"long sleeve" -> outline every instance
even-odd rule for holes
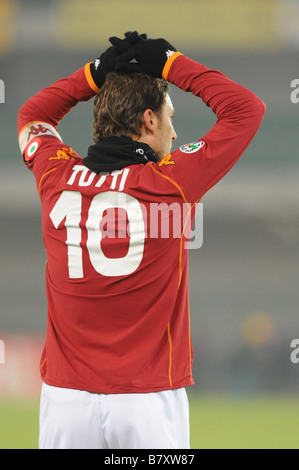
[[[186,200],[191,203],[197,201],[232,168],[253,139],[262,121],[265,111],[265,104],[251,91],[231,80],[219,71],[213,70],[182,55],[178,55],[172,62],[166,77],[168,81],[186,92],[190,92],[195,96],[201,98],[217,117],[217,121],[206,135],[201,135],[199,130],[192,143],[181,146],[159,163],[159,171],[174,181],[180,188]]]
[[[89,64],[67,77],[61,79],[50,86],[43,89],[31,98],[20,108],[18,116],[18,128],[21,151],[23,153],[30,140],[31,137],[56,135],[57,138],[56,128],[63,117],[75,106],[81,101],[86,101],[92,98],[98,90],[92,80],[89,70]],[[32,129],[32,124],[35,125]]]

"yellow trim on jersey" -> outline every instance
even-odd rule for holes
[[[183,191],[177,183],[169,177],[165,175],[164,174],[159,172],[154,168],[154,164],[151,164],[149,165],[152,170],[160,176],[171,182],[179,191],[185,203],[189,206],[190,206],[190,202],[189,204],[185,196]]]
[[[48,358],[45,358],[40,366],[40,368],[42,368],[47,359]]]
[[[45,176],[46,176],[50,173],[58,169],[57,168],[56,166],[55,168],[53,168],[44,173],[41,177],[39,181],[38,192],[40,197],[41,184]]]
[[[170,324],[169,322],[167,326],[167,330],[169,345],[169,381],[171,387],[172,385],[171,371],[172,365],[172,342],[170,330]]]
[[[181,282],[182,274],[182,256],[183,242],[183,238],[185,230],[186,225],[188,220],[191,215],[192,208],[196,205],[194,203],[189,209],[188,214],[186,218],[182,233],[180,247],[180,259],[179,264],[180,262],[179,271],[179,280],[178,289],[179,287]],[[191,339],[191,333],[190,316],[189,297],[189,293],[188,296],[188,321],[189,341],[189,365],[190,379],[190,383],[193,383],[192,368]]]
[[[188,317],[189,335],[189,360],[190,378],[190,383],[193,383],[192,366],[192,357],[191,353],[192,349],[191,334],[191,328],[190,315],[189,296],[189,292],[188,294],[188,309],[189,313]],[[192,210],[195,205],[198,204],[201,199],[200,197],[192,206],[191,209]]]
[[[180,55],[182,55],[181,53],[177,51],[172,54],[166,62],[163,69],[162,74],[162,78],[167,81],[168,79],[168,77],[169,71],[174,60]]]
[[[189,362],[190,380],[190,384],[193,384],[192,365],[192,355],[191,353],[192,349],[191,332],[190,315],[189,297],[188,295],[188,321],[189,339]]]
[[[178,288],[179,288],[182,276],[182,257],[183,241],[183,237],[185,232],[185,228],[193,207],[190,206],[189,209],[183,228],[181,236],[180,246],[180,250],[179,267],[179,279]]]
[[[100,89],[95,83],[91,74],[90,67],[91,62],[90,62],[85,65],[84,70],[87,81],[91,89],[97,94],[99,93]]]
[[[182,277],[182,261],[183,239],[186,225],[189,217],[191,213],[192,209],[196,204],[196,203],[192,205],[188,203],[183,191],[177,183],[169,177],[160,172],[155,169],[154,165],[150,163],[149,165],[155,173],[169,181],[172,184],[178,189],[185,203],[189,206],[189,210],[185,221],[181,236],[180,244],[179,267],[179,276],[178,289],[179,289]],[[167,330],[169,345],[169,382],[172,387],[172,379],[171,375],[172,363],[172,342],[170,330],[170,323],[168,323]],[[193,383],[192,369],[191,340],[190,317],[189,300],[188,301],[188,305],[189,337],[189,361],[190,379],[190,383]]]

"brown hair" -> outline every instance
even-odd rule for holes
[[[154,78],[146,74],[138,73],[120,75],[111,71],[107,76],[104,84],[94,101],[94,142],[98,142],[102,138],[141,135],[142,115],[146,109],[150,109],[154,112],[159,114],[165,101],[165,97],[169,90],[169,86],[167,82],[162,79]]]

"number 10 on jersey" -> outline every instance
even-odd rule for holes
[[[107,276],[123,276],[128,275],[135,271],[141,263],[144,251],[145,231],[145,227],[142,210],[141,206],[137,199],[123,192],[111,191],[106,191],[95,195],[92,200],[88,211],[88,215],[86,223],[87,237],[87,241],[86,245],[93,268],[100,274]],[[66,241],[68,262],[68,268],[69,278],[83,278],[83,256],[81,243],[82,237],[82,229],[80,224],[82,219],[82,196],[80,192],[76,191],[63,191],[56,203],[50,214],[50,218],[55,228],[58,229],[59,225],[65,220],[64,224],[66,229],[67,237]],[[117,208],[122,209],[126,211],[130,228],[130,234],[129,247],[126,256],[119,258],[110,258],[106,257],[101,248],[101,241],[103,237],[100,225],[105,210]]]

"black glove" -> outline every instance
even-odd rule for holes
[[[142,72],[158,78],[162,78],[162,73],[166,62],[173,53],[177,52],[176,48],[163,38],[155,39],[147,39],[146,35],[140,35],[139,40],[130,45],[130,47],[134,52],[134,56],[137,62],[133,63],[128,60],[128,56],[125,56],[125,62],[121,54],[116,61],[115,71],[120,72],[127,72],[131,73]],[[109,40],[111,43],[119,53],[127,51],[128,53],[129,48],[127,42],[127,38],[123,39],[116,37],[110,37]]]
[[[107,75],[110,71],[115,71],[115,66],[118,59],[120,59],[121,63],[125,63],[131,61],[134,57],[134,51],[132,50],[132,46],[137,43],[137,42],[146,38],[146,35],[140,35],[135,31],[133,32],[127,32],[125,35],[124,43],[123,47],[121,51],[117,50],[115,47],[111,46],[104,52],[95,61],[90,64],[90,71],[93,79],[98,88],[100,89],[104,83]]]

